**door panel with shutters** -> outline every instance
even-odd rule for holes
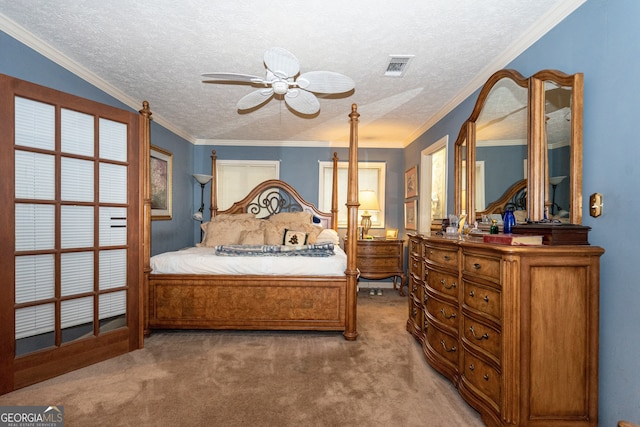
[[[138,115],[12,78],[0,75],[0,173],[2,177],[0,235],[3,243],[0,253],[0,393],[4,393],[142,346],[140,339],[139,287],[141,283],[140,232],[141,204],[140,200]]]

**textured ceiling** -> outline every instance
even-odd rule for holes
[[[501,68],[581,4],[585,0],[400,0],[393,2],[386,0],[328,0],[312,2],[281,0],[277,2],[205,0],[106,1],[76,0],[0,0],[0,28],[131,106],[139,110],[142,100],[149,100],[155,120],[193,143],[226,144],[318,144],[343,145],[348,139],[348,115],[351,103],[357,103],[361,116],[359,132],[361,147],[403,147],[414,139],[459,102],[479,87],[493,72]],[[288,110],[284,102],[275,99],[251,113],[239,114],[236,101],[254,89],[246,85],[202,84],[202,72],[230,72],[264,75],[263,54],[269,47],[284,47],[299,58],[302,72],[321,70],[343,73],[355,81],[356,89],[349,97],[320,97],[321,113],[311,118],[303,118]],[[403,77],[384,77],[389,55],[415,55]]]

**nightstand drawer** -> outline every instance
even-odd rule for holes
[[[370,243],[366,241],[359,241],[357,247],[358,256],[371,257],[398,257],[402,246],[397,244],[392,243],[388,243],[384,241],[372,241],[376,243]]]
[[[399,258],[385,258],[378,257],[374,258],[359,258],[357,261],[358,268],[362,271],[372,272],[386,272],[388,271],[397,272],[402,269]]]

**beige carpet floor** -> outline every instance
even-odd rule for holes
[[[406,331],[407,299],[386,288],[383,296],[369,296],[368,289],[361,289],[358,299],[358,341],[347,342],[340,333],[315,332],[191,331],[156,332],[145,341],[145,348],[5,395],[0,397],[0,405],[64,405],[66,426],[391,426],[470,427],[484,425],[477,413],[462,400],[450,382],[430,368],[424,359],[420,345]]]

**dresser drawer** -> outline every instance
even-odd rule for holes
[[[414,276],[410,274],[409,278],[408,287],[409,291],[409,295],[414,297],[419,301],[423,301],[423,296],[424,286],[423,282],[419,280]]]
[[[471,317],[464,316],[461,334],[467,342],[486,351],[495,357],[496,361],[499,361],[501,357],[501,337],[499,332],[494,329],[487,326],[482,323],[477,321]]]
[[[424,257],[433,263],[449,268],[458,270],[458,252],[457,248],[450,249],[446,249],[432,246],[428,245],[425,245],[424,250]]]
[[[463,353],[463,370],[462,374],[465,380],[475,387],[485,398],[485,400],[489,400],[495,408],[499,408],[500,398],[500,373],[494,368],[465,350]]]
[[[435,291],[452,297],[457,300],[459,284],[458,283],[458,276],[441,272],[437,270],[428,269],[425,279],[426,285]]]
[[[413,274],[420,278],[422,278],[423,274],[423,261],[418,257],[414,255],[413,255],[409,257],[409,264],[408,268],[410,274]]]
[[[426,297],[426,309],[433,319],[443,325],[452,329],[457,332],[458,328],[458,310],[454,305],[444,302],[432,297]]]
[[[477,254],[465,254],[463,256],[463,274],[465,275],[481,277],[499,283],[500,279],[500,273],[501,259],[497,257],[485,256]]]
[[[409,322],[413,327],[414,331],[418,332],[422,330],[423,322],[423,309],[421,305],[413,299],[409,299]]]
[[[421,258],[423,254],[422,251],[423,246],[421,241],[417,239],[410,239],[409,242],[409,254]]]
[[[493,317],[496,322],[500,322],[501,310],[501,302],[500,293],[495,289],[464,280],[463,299],[465,305]]]
[[[430,325],[427,329],[427,342],[430,347],[434,351],[457,371],[459,360],[459,352],[460,350],[457,337],[453,337],[445,333]]]

